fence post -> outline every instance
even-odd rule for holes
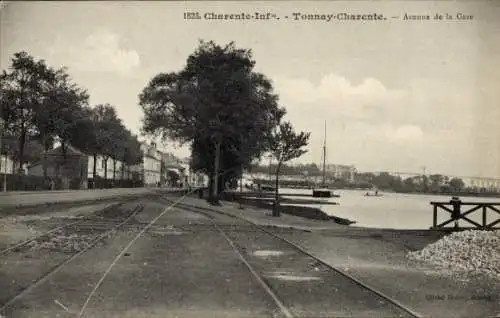
[[[482,221],[483,229],[486,229],[487,223],[487,205],[483,205],[482,208]]]
[[[460,213],[461,205],[461,200],[457,197],[452,197],[451,201],[449,202],[452,204],[453,210],[452,217],[454,221],[454,227],[455,229],[458,228],[459,219],[461,212]]]
[[[433,228],[436,228],[437,224],[437,214],[438,208],[437,204],[433,204]]]

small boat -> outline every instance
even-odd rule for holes
[[[329,198],[333,196],[332,191],[328,189],[313,189],[313,193],[312,196],[315,197],[324,197]]]
[[[371,193],[367,192],[364,196],[373,196],[377,197],[382,196],[384,195],[380,193],[377,192],[379,191],[375,191],[375,193]]]

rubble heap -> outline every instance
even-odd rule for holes
[[[47,249],[52,250],[58,250],[67,253],[73,253],[82,251],[90,246],[94,238],[89,235],[81,235],[73,234],[68,236],[66,235],[59,235],[52,237],[47,241],[41,241],[35,240],[29,243],[28,245],[31,250]]]
[[[455,275],[485,275],[492,278],[500,279],[500,231],[489,231],[469,230],[454,233],[446,236],[439,240],[433,243],[428,245],[423,249],[419,251],[409,252],[406,256],[411,260],[421,262],[432,265],[440,269],[442,274]]]

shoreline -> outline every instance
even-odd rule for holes
[[[422,195],[445,196],[458,196],[473,197],[496,198],[500,198],[500,192],[444,192],[440,193],[432,192],[414,192],[396,191],[392,189],[379,189],[379,192],[388,193],[402,194],[417,195]],[[328,188],[334,191],[341,191],[345,190],[356,191],[371,191],[373,188],[341,187],[336,187],[332,186]],[[304,190],[308,191],[313,189],[313,187],[298,187],[284,186],[279,188],[281,189]]]
[[[330,215],[318,208],[298,205],[280,204],[280,212],[283,213],[300,217],[308,219],[316,220],[329,221],[333,221],[338,224],[343,225],[350,225],[356,223],[355,221]],[[240,198],[231,194],[226,193],[222,195],[222,200],[234,203],[240,203],[244,205],[248,205],[253,207],[272,211],[273,207],[273,203],[269,201],[254,199],[246,197]]]

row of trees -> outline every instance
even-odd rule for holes
[[[465,185],[462,179],[458,178],[450,178],[446,176],[438,174],[417,176],[409,177],[404,179],[398,176],[394,176],[387,173],[374,174],[372,173],[361,173],[356,176],[357,181],[371,184],[382,190],[391,190],[397,192],[411,192],[428,193],[461,192],[465,190]]]
[[[367,189],[375,187],[382,190],[407,193],[430,193],[471,192],[478,191],[467,187],[461,178],[450,178],[446,176],[438,174],[427,176],[426,175],[403,178],[386,173],[375,174],[373,173],[356,173],[354,176],[354,182],[350,182],[350,178],[338,179],[333,180],[327,177],[327,185],[337,188],[365,188]],[[298,176],[303,175],[303,171],[313,171],[309,176],[321,176],[321,171],[314,172],[313,169],[304,170],[300,167],[296,166],[287,166],[281,169],[284,175]],[[313,187],[316,183],[306,177],[296,181],[290,180],[279,182],[282,187],[290,186],[295,187]],[[275,173],[276,169],[276,165],[272,164],[270,167],[257,165],[251,168],[251,173]],[[267,183],[269,180],[255,180],[260,183]],[[303,165],[309,168],[314,164]]]
[[[323,175],[321,167],[314,163],[308,164],[290,165],[284,164],[280,169],[282,174],[292,176],[309,176],[313,177],[317,176],[321,176]],[[274,162],[267,165],[256,164],[251,167],[251,172],[253,173],[274,174],[278,165]],[[326,173],[327,177],[329,176],[328,170]]]
[[[301,155],[306,151],[301,148],[307,145],[309,135],[303,132],[295,133],[290,123],[281,121],[286,112],[279,104],[278,95],[274,93],[271,81],[264,75],[254,70],[255,64],[251,50],[237,48],[233,42],[223,46],[210,42],[200,41],[198,48],[188,57],[185,67],[178,72],[162,73],[154,76],[139,96],[140,104],[144,111],[143,132],[150,135],[177,141],[191,146],[191,169],[196,172],[202,172],[209,176],[211,200],[216,202],[218,195],[223,189],[225,184],[230,183],[241,176],[242,172],[267,153],[272,153],[279,165]],[[279,215],[279,210],[275,209],[275,215]]]
[[[8,156],[14,160],[17,173],[21,173],[23,164],[29,162],[42,161],[44,177],[47,177],[47,165],[45,153],[53,148],[55,142],[59,141],[65,155],[68,144],[87,154],[104,157],[107,163],[111,158],[115,169],[117,160],[129,165],[137,164],[143,159],[139,141],[123,124],[112,105],[106,104],[97,105],[92,108],[89,104],[89,93],[74,83],[65,68],[54,69],[43,60],[38,60],[24,52],[14,53],[9,70],[3,70],[0,79],[0,92],[1,116],[3,120],[1,153]],[[96,160],[94,160],[94,179],[96,176]]]

